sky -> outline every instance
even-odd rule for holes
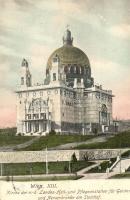
[[[0,0],[0,95],[0,127],[10,127],[16,125],[16,101],[15,90],[20,81],[20,70],[22,59],[25,58],[28,60],[31,73],[33,77],[33,84],[38,82],[42,83],[44,79],[47,60],[49,56],[54,50],[62,45],[62,38],[68,24],[74,38],[74,46],[78,47],[86,53],[90,61],[92,74],[95,80],[95,83],[102,84],[104,89],[112,89],[114,95],[113,112],[113,117],[120,119],[130,119],[130,1],[128,0],[79,0],[5,0]]]

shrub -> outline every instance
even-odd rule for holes
[[[64,166],[64,172],[68,172],[69,170],[68,166]]]
[[[71,157],[72,162],[77,162],[77,158],[75,153],[73,153],[72,158]]]
[[[56,135],[56,131],[55,130],[51,130],[49,133],[49,135]]]

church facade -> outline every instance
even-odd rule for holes
[[[26,135],[44,135],[48,134],[51,130],[55,130],[57,133],[64,134],[88,134],[95,133],[108,132],[112,131],[113,127],[112,110],[112,101],[113,95],[111,90],[104,90],[101,85],[94,85],[94,79],[91,75],[91,68],[89,60],[87,56],[83,51],[78,48],[73,46],[73,39],[71,33],[69,29],[67,29],[63,37],[63,46],[53,52],[50,56],[47,63],[46,70],[46,77],[42,84],[34,85],[32,83],[32,75],[31,75],[27,60],[23,59],[21,66],[21,70],[20,85],[16,92],[17,96],[17,134]]]

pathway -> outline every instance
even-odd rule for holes
[[[69,143],[65,144],[50,148],[47,149],[52,150],[65,150],[74,148],[78,146],[79,145],[86,144],[90,144],[98,142],[102,142],[106,141],[109,137],[113,137],[111,136],[99,136],[97,137],[96,137],[92,139],[88,139],[87,141],[79,142]],[[38,137],[33,137],[35,138],[31,139],[28,141],[21,144],[16,145],[12,145],[4,146],[0,147],[0,151],[13,151],[22,149],[27,147],[34,143],[35,141],[40,140],[38,139],[42,136],[36,136]]]
[[[35,138],[31,139],[28,141],[21,144],[16,145],[12,145],[4,146],[0,147],[0,151],[2,152],[5,151],[3,152],[8,151],[13,151],[18,150],[22,148],[25,148],[32,144],[34,142],[38,140],[40,140],[38,139],[42,136],[36,136],[38,137],[33,137]]]
[[[99,166],[104,160],[93,160],[95,161],[92,161],[96,163],[92,165],[78,171],[77,174],[78,175],[83,175],[84,176],[86,172],[95,167]]]
[[[97,143],[100,142],[104,142],[108,140],[108,138],[112,137],[114,136],[100,136],[90,139],[87,140],[82,142],[66,143],[68,144],[59,145],[55,147],[49,148],[51,150],[63,150],[72,149],[80,145],[87,144]]]
[[[77,172],[77,175],[82,176],[80,179],[80,180],[83,179],[95,179],[102,178],[106,178],[106,173],[85,173],[91,169],[96,167],[100,165],[104,160],[95,160],[97,161],[93,161],[96,163],[92,165],[81,170]]]

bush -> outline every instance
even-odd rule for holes
[[[76,154],[74,152],[71,159],[72,162],[77,162]]]
[[[56,135],[56,131],[55,130],[51,130],[49,133],[49,135]]]
[[[68,166],[64,166],[64,172],[68,172],[69,171]]]

